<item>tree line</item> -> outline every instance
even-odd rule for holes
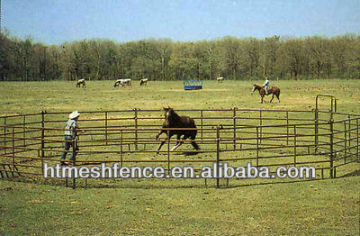
[[[349,34],[329,38],[318,36],[299,38],[286,38],[278,36],[269,37],[264,39],[227,37],[217,39],[192,42],[176,42],[169,39],[150,39],[120,43],[104,39],[95,39],[67,42],[57,45],[47,45],[34,41],[29,37],[25,39],[20,39],[5,32],[0,37],[0,80],[17,80],[24,81],[47,80],[75,80],[79,79],[100,80],[113,80],[121,78],[131,78],[136,79],[147,78],[151,80],[180,80],[191,79],[214,80],[219,76],[234,80],[257,79],[267,77],[271,79],[310,79],[333,78],[360,78],[360,36],[356,34]]]

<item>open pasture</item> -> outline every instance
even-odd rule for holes
[[[160,180],[155,181],[145,180],[107,181],[103,186],[108,189],[95,188],[75,190],[69,194],[69,189],[59,187],[1,181],[0,199],[5,199],[0,207],[5,208],[2,218],[0,232],[11,232],[16,233],[35,232],[39,227],[45,231],[54,226],[66,231],[58,233],[89,234],[97,233],[162,234],[178,234],[182,232],[190,234],[292,234],[300,230],[306,234],[353,234],[359,230],[357,223],[359,182],[358,172],[359,164],[355,163],[340,169],[337,176],[341,176],[346,172],[348,177],[299,183],[269,184],[252,185],[248,187],[217,190],[213,188],[205,189],[203,182],[194,185],[194,180]],[[176,110],[205,109],[227,109],[235,107],[242,109],[250,109],[311,110],[315,108],[315,94],[331,94],[337,98],[338,111],[348,113],[360,114],[359,93],[360,85],[358,81],[350,80],[321,80],[317,81],[287,81],[271,82],[281,88],[281,103],[274,102],[269,105],[270,96],[265,99],[266,103],[260,105],[260,97],[257,93],[250,94],[253,81],[226,81],[220,84],[214,81],[204,81],[204,90],[192,91],[183,91],[181,82],[160,82],[150,81],[146,88],[134,83],[131,87],[113,88],[112,81],[89,81],[86,88],[76,88],[73,82],[57,82],[2,83],[0,91],[2,113],[8,115],[20,113],[37,113],[42,110],[51,112],[79,110],[85,111],[125,110],[135,108],[143,110],[158,109],[153,115],[161,117],[163,112],[159,109],[170,106]],[[37,216],[44,218],[41,223],[33,224],[34,217],[21,221],[23,214],[30,214],[34,204],[38,207]],[[97,217],[96,212],[107,208],[108,214],[102,211],[98,214],[106,223],[108,227],[86,227]],[[18,200],[22,195],[27,199],[24,210],[14,210],[19,204]],[[69,214],[65,221],[56,220],[49,222],[48,217],[57,218],[61,214]],[[318,106],[322,109],[329,109],[329,100],[323,99]],[[185,156],[180,153],[178,158],[198,158],[207,159],[207,155]],[[289,211],[295,212],[294,216],[289,218],[289,212],[282,211],[284,203]],[[74,219],[82,221],[76,228],[71,225]],[[54,128],[62,128],[62,122],[52,124]],[[181,115],[197,116],[195,112],[183,114],[180,110]],[[182,150],[190,149],[189,144],[183,145]],[[97,119],[96,115],[90,115],[87,119]],[[70,209],[72,205],[77,209],[74,214]],[[161,125],[162,121],[158,119],[155,127]],[[230,159],[232,154],[228,152],[225,157]],[[294,113],[293,118],[303,118]],[[150,154],[144,158],[154,159]],[[180,181],[180,184],[173,184],[173,181]],[[113,118],[123,118],[120,114]],[[67,121],[65,112],[63,122]],[[232,116],[224,112],[223,116]],[[274,124],[278,121],[267,121]],[[81,217],[85,214],[91,217]],[[53,198],[61,201],[49,200]],[[97,202],[96,206],[90,203]]]
[[[270,97],[265,97],[265,104],[260,104],[260,96],[255,93],[251,96],[251,90],[254,83],[263,83],[259,81],[227,81],[220,83],[213,81],[204,81],[204,89],[195,91],[184,91],[182,81],[168,81],[164,82],[154,81],[149,81],[147,86],[140,86],[134,81],[132,87],[118,88],[113,88],[113,81],[87,81],[87,88],[75,88],[76,82],[57,81],[41,82],[2,82],[0,88],[1,108],[2,114],[28,113],[39,112],[43,110],[52,111],[71,111],[76,109],[80,111],[91,110],[119,110],[136,108],[143,109],[160,109],[171,105],[175,109],[195,109],[228,108],[236,107],[240,108],[289,109],[295,110],[314,109],[316,94],[331,94],[337,98],[340,111],[345,111],[351,113],[359,113],[359,91],[360,83],[356,80],[336,80],[282,81],[272,81],[271,84],[277,86],[281,89],[281,103],[274,102],[269,104]],[[324,100],[321,104],[328,107],[330,101]]]

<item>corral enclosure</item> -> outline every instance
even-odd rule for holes
[[[191,109],[175,110],[180,115],[187,115],[195,120],[198,131],[196,141],[200,146],[200,151],[194,151],[188,141],[175,151],[170,151],[176,140],[175,135],[162,149],[158,156],[155,151],[161,142],[154,139],[163,122],[163,110],[142,110],[136,109],[112,111],[80,111],[79,125],[83,131],[77,141],[80,148],[76,160],[70,165],[83,166],[95,166],[105,162],[109,165],[118,162],[122,166],[161,166],[168,171],[175,166],[190,166],[198,171],[205,166],[211,166],[215,163],[227,163],[232,167],[243,166],[250,162],[254,166],[268,166],[273,174],[278,166],[314,166],[316,170],[316,178],[336,178],[336,169],[341,166],[359,160],[359,115],[336,112],[336,99],[330,95],[330,110],[317,107],[313,110],[275,110],[230,108],[226,109]],[[64,148],[64,128],[69,112],[54,112],[44,111],[40,113],[6,116],[0,117],[3,123],[1,135],[2,145],[0,156],[0,177],[4,179],[43,181],[43,163],[53,166],[58,163]],[[219,179],[207,182],[202,179],[193,179],[187,184],[196,185],[230,186],[242,184],[234,178],[226,181]],[[71,185],[97,185],[106,180],[102,179],[85,181],[73,179]],[[68,179],[51,179],[46,181],[68,185]],[[176,185],[180,180],[171,182]],[[126,181],[121,178],[116,181]]]

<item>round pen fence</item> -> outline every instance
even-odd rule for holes
[[[137,109],[113,111],[81,111],[81,116],[78,123],[82,131],[76,141],[79,147],[78,155],[74,161],[70,162],[70,166],[97,166],[101,163],[112,164],[117,162],[121,166],[155,167],[160,166],[168,171],[175,166],[190,166],[198,173],[202,167],[216,164],[226,163],[230,166],[246,166],[248,162],[253,166],[269,168],[272,174],[280,166],[290,167],[313,166],[316,170],[316,178],[335,178],[337,168],[350,163],[359,161],[359,115],[336,112],[336,99],[331,97],[331,110],[322,110],[317,107],[310,111],[247,109],[232,108],[228,109],[209,109],[175,110],[180,115],[186,115],[194,118],[197,128],[196,140],[201,150],[195,151],[188,140],[175,151],[171,150],[177,141],[175,136],[162,147],[158,155],[156,151],[161,141],[155,139],[164,119],[162,110],[141,110]],[[68,184],[68,179],[43,179],[44,164],[54,166],[60,162],[60,156],[64,149],[64,128],[69,112],[44,112],[39,113],[7,116],[0,117],[1,127],[0,178],[23,181],[43,181]],[[72,186],[83,181],[84,185],[92,183],[96,185],[111,180],[101,179],[72,180]],[[223,180],[219,178],[211,181],[218,187],[222,184],[233,184],[236,178]],[[197,181],[202,184],[208,180],[193,180],[191,185]],[[159,139],[165,139],[164,133]],[[110,181],[126,181],[120,179]],[[154,183],[149,179],[147,183]]]

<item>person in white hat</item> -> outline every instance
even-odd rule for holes
[[[61,158],[61,164],[63,165],[65,164],[65,160],[67,153],[71,146],[76,145],[76,142],[73,141],[75,141],[77,136],[77,132],[79,129],[77,122],[80,115],[79,111],[75,111],[71,113],[70,112],[69,119],[66,123],[65,130],[65,151],[62,153]],[[75,160],[76,155],[77,153],[78,147],[75,146],[71,155],[70,158],[71,161]]]

